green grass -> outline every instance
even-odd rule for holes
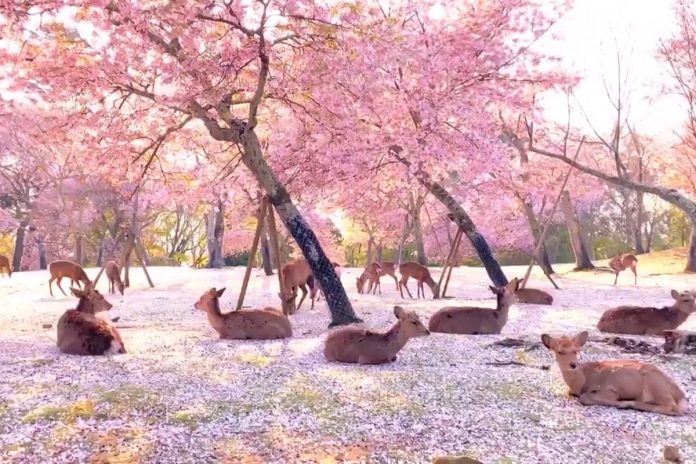
[[[49,421],[66,423],[71,424],[76,422],[78,418],[89,419],[95,417],[95,403],[91,400],[82,400],[74,403],[62,406],[47,406],[34,409],[24,416],[23,422],[31,424],[43,421]]]

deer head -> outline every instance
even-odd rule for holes
[[[501,306],[508,306],[514,303],[518,300],[516,293],[519,287],[520,282],[518,278],[513,278],[507,285],[498,287],[493,286],[489,286],[490,290],[498,297]]]
[[[205,292],[194,305],[194,308],[205,312],[210,309],[215,308],[219,306],[219,298],[222,296],[226,289],[226,287],[221,288],[220,290],[215,290],[217,288],[213,287]]]
[[[107,301],[99,291],[93,288],[91,284],[86,284],[84,290],[71,287],[70,289],[74,296],[80,299],[77,309],[86,312],[94,313],[111,310],[113,305]]]
[[[410,338],[412,337],[425,336],[430,335],[430,331],[423,325],[418,315],[415,311],[405,311],[401,306],[394,306],[394,313],[399,321],[404,334]]]
[[[588,337],[588,332],[584,331],[572,337],[564,336],[555,338],[547,334],[542,334],[541,338],[542,342],[548,349],[554,353],[557,362],[561,370],[573,370],[577,368],[577,358],[578,354],[587,341]]]
[[[671,290],[671,294],[672,298],[676,301],[676,307],[680,310],[686,313],[690,314],[696,312],[696,305],[695,296],[693,292],[687,291],[681,293],[675,290]]]

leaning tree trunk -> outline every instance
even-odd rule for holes
[[[332,264],[325,254],[317,238],[292,201],[289,194],[285,188],[276,178],[263,157],[261,145],[257,136],[253,130],[249,129],[244,131],[242,135],[242,161],[255,177],[266,192],[270,201],[289,232],[298,245],[325,295],[331,314],[331,322],[328,327],[363,322],[354,312],[352,306]]]
[[[15,243],[12,266],[14,271],[17,272],[21,271],[21,265],[24,251],[25,239],[27,224],[26,222],[20,222],[16,232]]]
[[[530,233],[534,240],[535,249],[541,234],[541,229],[532,204],[520,197],[520,201],[524,209]],[[545,241],[540,248],[535,258],[537,262],[544,272],[544,273],[549,275],[554,273],[548,253]]]
[[[564,190],[561,197],[561,209],[564,216],[576,262],[575,271],[584,270],[589,270],[595,267],[592,263],[586,242],[584,238],[580,223],[572,204],[569,192]]]

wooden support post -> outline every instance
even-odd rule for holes
[[[96,288],[97,283],[99,280],[105,269],[107,263],[108,263],[109,259],[108,258],[104,260],[104,263],[101,268],[94,280],[93,283],[94,288]],[[109,255],[112,255],[118,244],[122,235],[122,231],[120,230],[114,239],[114,243],[109,252]]]
[[[442,285],[444,277],[450,264],[450,262],[454,253],[454,250],[458,240],[462,233],[461,229],[458,226],[453,240],[452,245],[448,254],[445,261],[442,272],[438,281],[438,287],[442,289]]]
[[[242,285],[240,291],[236,308],[237,311],[242,308],[253,265],[253,258],[256,254],[258,247],[262,231],[263,231],[268,201],[266,197],[262,198],[259,208],[258,222],[253,241]]]
[[[453,247],[453,251],[452,258],[456,258],[461,241],[462,236],[464,232],[459,229],[458,237],[455,237],[455,242]],[[448,274],[445,281],[444,288],[442,289],[441,298],[446,298],[446,293],[452,272],[453,268],[453,263],[451,263],[448,270]]]
[[[282,260],[280,254],[280,250],[278,236],[275,219],[274,210],[269,202],[268,213],[268,224],[271,237],[271,242],[272,252],[274,253],[278,276],[282,305],[282,311],[286,316],[291,313],[285,301],[284,294],[285,296],[282,269]],[[294,298],[292,304],[292,312],[296,311]]]
[[[123,264],[121,265],[124,270],[124,285],[126,288],[130,287],[129,273],[130,261],[130,256],[134,246],[134,242],[131,237],[127,243],[122,260]]]
[[[568,170],[553,206],[548,219],[545,224],[541,234],[537,242],[535,249],[533,253],[531,262],[519,287],[524,289],[530,275],[540,249],[544,242],[545,237],[563,193],[574,167],[572,165]],[[585,138],[583,136],[576,150],[573,160],[574,162],[576,160],[584,143]],[[560,289],[551,276],[545,273],[546,277],[548,278],[556,289]]]
[[[136,239],[133,248],[136,255],[141,264],[143,270],[147,280],[151,288],[154,288],[154,285],[149,274],[145,261],[145,250],[142,244],[139,239]]]

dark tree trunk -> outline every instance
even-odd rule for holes
[[[273,268],[273,263],[271,259],[271,248],[270,246],[266,228],[265,225],[261,235],[261,253],[263,265],[264,272],[266,276],[274,275]]]
[[[213,209],[206,218],[207,230],[207,246],[209,258],[208,263],[208,268],[215,268],[219,269],[224,267],[224,258],[222,250],[224,230],[224,203],[222,198],[218,198]]]
[[[97,251],[96,266],[100,268],[103,266],[104,242],[103,244],[104,240],[102,238],[99,243]]]
[[[566,190],[562,193],[561,202],[561,209],[564,216],[567,228],[569,233],[571,244],[575,259],[576,265],[575,270],[589,270],[595,267],[592,262],[579,220],[572,204],[569,192]]]
[[[525,212],[530,233],[534,240],[535,249],[541,235],[541,229],[539,224],[532,204],[528,202],[523,198],[519,197]],[[554,274],[554,271],[552,267],[545,240],[535,257],[537,262],[546,274]]]
[[[43,236],[38,235],[37,241],[37,245],[39,257],[39,267],[42,271],[47,269],[47,258],[45,248],[45,244]]]
[[[18,272],[21,271],[21,265],[24,251],[25,239],[27,224],[26,222],[20,222],[19,226],[17,229],[16,234],[14,251],[12,264],[14,272]]]
[[[77,234],[79,235],[76,235],[75,246],[75,262],[81,266],[83,265],[83,239],[82,235]]]
[[[425,252],[422,228],[420,213],[422,208],[422,202],[414,199],[413,195],[411,195],[410,200],[411,212],[412,214],[411,221],[413,229],[416,248],[417,256],[417,262],[423,266],[427,266],[427,257]]]
[[[381,243],[376,246],[375,261],[378,262],[382,262],[383,246]]]
[[[373,244],[372,237],[369,237],[368,242],[368,246],[366,254],[366,265],[368,265],[373,262]]]

